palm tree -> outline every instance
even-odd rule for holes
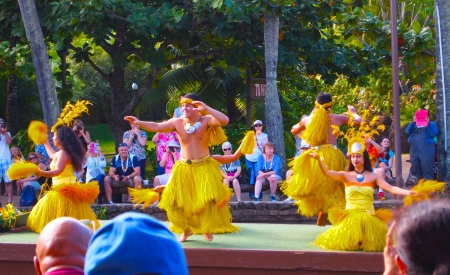
[[[448,183],[450,182],[450,173],[448,172],[450,168],[450,154],[447,153],[449,149],[450,139],[449,131],[450,123],[447,119],[450,115],[450,59],[447,57],[450,56],[450,27],[450,17],[447,15],[450,14],[450,2],[446,0],[436,0],[436,13],[437,17],[436,46],[437,66],[436,71],[436,120],[440,133],[438,145],[439,173],[438,178]]]

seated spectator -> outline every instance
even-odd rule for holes
[[[385,268],[384,275],[411,274],[450,274],[450,210],[450,203],[446,200],[426,200],[405,208],[394,217],[394,221],[387,235],[386,242],[386,246],[383,253],[384,257]]]
[[[76,219],[68,217],[60,217],[48,223],[43,229],[38,238],[36,246],[36,255],[34,258],[34,264],[37,275],[59,275],[63,274],[80,275],[84,274],[84,267],[85,257],[88,247],[89,241],[93,233],[93,231]]]
[[[163,155],[165,152],[167,147],[167,143],[170,141],[174,141],[178,143],[179,142],[177,136],[175,132],[158,132],[153,136],[152,140],[155,144],[157,161],[157,175],[161,175],[165,173],[165,168],[160,166],[159,164]]]
[[[257,174],[255,186],[255,195],[254,201],[259,201],[259,197],[257,194],[261,194],[262,186],[265,182],[269,182],[270,186],[270,201],[277,201],[275,194],[278,186],[278,182],[282,180],[281,175],[280,169],[281,165],[279,156],[275,155],[275,146],[272,142],[268,142],[264,145],[263,150],[264,154],[258,157],[257,166]]]
[[[11,158],[11,162],[13,163],[24,162],[24,158],[19,147],[17,146],[13,146],[10,148]],[[17,196],[20,196],[21,194],[21,189],[22,189],[21,185],[19,185],[18,181],[13,181],[13,185],[15,182],[16,186],[16,192]]]
[[[119,154],[113,157],[111,161],[110,168],[108,175],[104,179],[105,193],[109,204],[113,204],[112,199],[112,187],[121,187],[126,186],[136,188],[141,188],[142,183],[142,179],[140,175],[140,168],[139,163],[136,156],[129,154],[128,147],[126,143],[121,143],[118,150]],[[128,198],[127,202],[130,202],[130,197],[128,194]]]
[[[11,156],[11,160],[13,163],[24,162],[25,160],[19,147],[17,146],[12,146],[10,150]]]
[[[80,119],[76,119],[73,125],[73,130],[77,135],[81,142],[84,149],[86,149],[88,144],[92,141],[91,140],[90,135],[88,131],[85,131],[84,124]]]
[[[138,126],[130,122],[131,130],[127,131],[123,134],[123,143],[126,143],[128,147],[130,153],[136,156],[139,162],[141,180],[145,179],[146,159],[146,152],[147,134],[145,131],[141,131]]]
[[[45,164],[49,166],[52,160],[49,156],[45,148],[44,144],[37,144],[39,145],[35,145],[35,152],[39,159],[39,161],[47,163]]]
[[[86,165],[87,169],[86,174],[86,182],[88,182],[96,180],[98,183],[100,188],[100,192],[97,201],[98,204],[102,204],[103,197],[105,194],[104,182],[105,174],[106,160],[100,148],[100,145],[96,142],[91,142],[88,146]]]
[[[154,180],[153,187],[155,188],[158,186],[162,185],[166,185],[170,176],[173,165],[174,166],[175,162],[179,160],[180,156],[179,150],[180,146],[177,142],[176,142],[172,140],[167,143],[166,149],[159,163],[160,166],[165,168],[165,173],[161,175],[156,176]]]
[[[24,179],[17,180],[17,185],[18,190],[22,190],[25,186],[31,185],[35,190],[39,190],[41,189],[41,185],[38,180],[41,178],[34,175],[32,175]],[[35,164],[39,167],[39,169],[43,171],[48,171],[49,169],[47,165],[42,162],[39,162],[39,160],[36,154],[32,152],[28,154],[28,161]],[[45,177],[41,177],[44,179],[45,181]]]
[[[232,183],[234,191],[235,194],[238,202],[242,201],[241,200],[241,190],[239,181],[240,179],[241,172],[241,168],[240,159],[236,160],[236,161],[221,165],[221,169],[224,171],[224,175],[223,173],[224,180],[223,181],[226,186],[230,186],[230,183]],[[222,145],[222,149],[224,153],[224,155],[232,155],[232,146],[230,142],[224,142]]]
[[[165,274],[188,275],[188,270],[186,260],[183,249],[177,239],[168,229],[165,225],[148,215],[140,213],[127,212],[116,217],[100,228],[93,236],[90,242],[86,255],[85,267],[84,271],[86,275],[123,274]]]
[[[182,107],[180,106],[174,109],[173,118],[178,118],[182,117],[183,113],[182,115]],[[186,94],[182,93],[179,98],[180,101],[184,98]]]

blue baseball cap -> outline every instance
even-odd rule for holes
[[[148,215],[140,213],[128,212],[118,216],[102,227],[94,234],[90,241],[86,255],[84,271],[86,275],[100,275],[119,274],[123,275],[144,274],[157,274],[166,275],[173,274],[188,275],[188,270],[184,252],[179,242],[173,234],[164,224]]]

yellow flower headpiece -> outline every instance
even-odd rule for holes
[[[58,119],[56,123],[52,126],[51,131],[55,133],[57,128],[64,125],[69,127],[72,126],[72,125],[76,118],[80,117],[84,112],[88,114],[88,109],[87,104],[93,105],[88,101],[86,100],[76,101],[75,105],[73,105],[69,102],[67,102]]]
[[[354,142],[362,142],[364,148],[365,150],[365,139],[369,138],[373,139],[374,135],[379,135],[379,131],[385,131],[385,125],[379,124],[380,116],[374,116],[369,122],[369,117],[371,114],[369,110],[363,110],[361,115],[362,121],[359,125],[359,127],[355,125],[354,119],[351,113],[349,113],[350,118],[349,119],[348,128],[346,132],[340,130],[340,127],[336,125],[331,125],[333,131],[333,135],[337,135],[348,141],[348,151],[350,152],[351,147]]]
[[[332,106],[333,105],[333,101],[323,104],[321,104],[316,101],[315,102],[315,107],[319,108],[323,108],[325,109]]]
[[[348,153],[351,154],[358,154],[363,155],[363,153],[366,149],[365,144],[365,140],[361,138],[354,138],[350,140],[348,144]]]
[[[182,104],[192,104],[193,102],[193,100],[189,98],[183,98],[179,101],[181,105]]]

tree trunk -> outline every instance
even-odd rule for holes
[[[284,132],[279,97],[277,89],[277,70],[278,50],[279,18],[271,13],[270,11],[266,11],[264,18],[264,31],[265,53],[266,79],[265,111],[266,115],[266,123],[270,142],[271,141],[276,145],[276,153],[281,159],[281,170],[283,174],[286,169],[286,161],[284,139]]]
[[[7,89],[6,98],[7,102],[6,113],[6,121],[8,125],[8,129],[12,136],[17,134],[20,129],[20,120],[18,102],[18,97],[17,76],[14,74],[10,74],[7,84]]]
[[[439,9],[439,15],[436,13],[436,19],[441,19],[436,21],[437,28],[436,33],[436,54],[437,58],[436,83],[436,122],[439,129],[438,144],[438,154],[439,168],[438,179],[447,183],[447,186],[450,182],[450,154],[447,154],[450,143],[449,127],[450,121],[450,17],[448,16],[450,13],[450,2],[447,0],[436,0],[437,12]],[[439,28],[440,26],[441,37],[439,37]],[[443,65],[443,70],[442,72],[441,65]]]
[[[51,127],[56,121],[60,113],[55,86],[50,65],[47,51],[42,32],[34,1],[32,0],[18,0],[25,29],[27,38],[30,44],[33,63],[36,73],[38,88],[41,102],[44,116],[44,120],[47,125]]]
[[[113,73],[109,80],[112,98],[111,97],[112,102],[111,117],[108,123],[111,130],[113,134],[116,146],[123,141],[123,133],[131,128],[129,123],[124,120],[124,116],[132,114],[127,112],[127,106],[129,101],[127,98],[124,90],[125,86],[125,82],[124,69],[119,65],[115,65],[113,69]]]

